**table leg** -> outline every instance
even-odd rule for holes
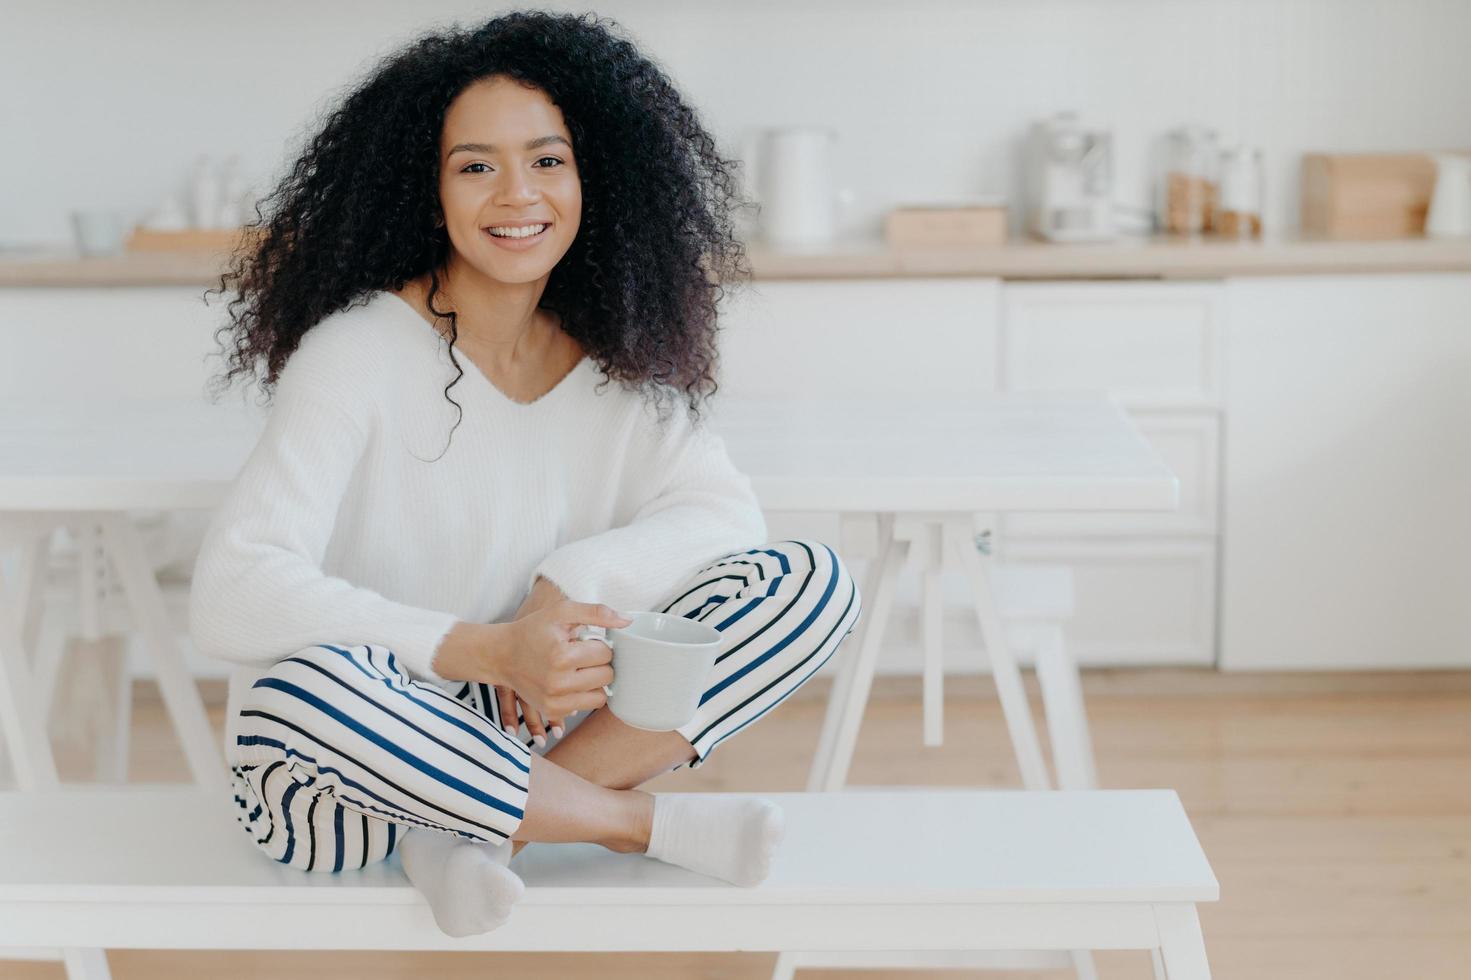
[[[53,789],[60,785],[43,715],[35,701],[24,643],[23,631],[8,600],[0,603],[0,726],[4,732],[6,748],[20,789]]]
[[[1193,903],[1154,905],[1160,941],[1159,949],[1168,980],[1210,980],[1210,973],[1196,907]]]
[[[843,787],[855,747],[858,730],[869,695],[878,652],[892,605],[898,572],[907,558],[909,542],[893,539],[891,520],[886,526],[880,524],[883,540],[878,559],[878,581],[865,604],[869,617],[846,688],[834,688],[829,702],[829,710],[837,709],[838,715],[831,729],[830,750],[820,744],[818,756],[828,761],[825,771],[814,768],[809,777],[809,791],[835,791]],[[823,742],[829,741],[826,724]]]
[[[98,705],[93,722],[112,722],[93,740],[94,768],[97,780],[104,782],[126,783],[131,729],[131,683],[127,670],[127,638],[116,634],[104,635],[103,604],[113,589],[102,543],[100,526],[92,520],[85,520],[75,528],[78,551],[79,634],[68,643],[67,652],[74,658],[70,668],[75,671],[80,659],[95,676],[73,679],[71,683],[107,683],[105,707]]]
[[[108,552],[115,566],[137,628],[142,635],[153,658],[161,691],[194,779],[200,786],[223,791],[226,785],[224,756],[207,718],[197,687],[187,671],[182,654],[173,635],[161,594],[138,529],[124,512],[99,515]]]
[[[927,522],[924,526],[926,560],[922,575],[921,637],[924,654],[923,681],[923,743],[930,748],[943,745],[943,684],[944,674],[942,632],[942,576],[944,565],[943,526],[937,522]]]
[[[62,951],[68,980],[110,980],[111,975],[105,949],[72,949]]]
[[[1077,980],[1098,980],[1097,970],[1090,950],[1074,950],[1069,953]]]
[[[848,652],[838,657],[837,668],[830,691],[807,786],[809,792],[819,791],[832,762],[832,755],[837,732],[850,691],[857,661],[856,652],[863,644],[868,625],[872,618],[871,603],[876,592],[884,562],[884,545],[892,536],[894,517],[890,514],[878,514],[878,533],[879,551],[867,564],[861,588],[861,595],[864,607],[852,634],[844,643],[843,649]]]
[[[980,628],[1025,789],[1050,789],[1050,782],[1019,668],[1006,637],[1006,629],[996,608],[988,567],[976,551],[970,515],[945,520],[945,536],[959,565],[970,579]]]
[[[1092,748],[1077,665],[1067,650],[1062,627],[1054,623],[1036,627],[1036,673],[1041,686],[1058,787],[1064,789],[1095,789],[1098,785]]]

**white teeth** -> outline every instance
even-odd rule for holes
[[[523,238],[539,233],[548,226],[544,224],[516,228],[510,227],[488,229],[490,233],[499,237]]]

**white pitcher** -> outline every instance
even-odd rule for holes
[[[853,199],[852,189],[833,186],[835,130],[821,126],[787,126],[761,129],[747,145],[745,154],[747,193],[760,205],[759,218],[756,223],[761,238],[772,247],[798,249],[820,247],[833,242],[840,209],[845,211]]]
[[[1436,154],[1437,176],[1426,221],[1425,234],[1432,237],[1471,237],[1471,157],[1455,154]]]

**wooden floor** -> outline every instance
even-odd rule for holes
[[[1215,977],[1284,980],[1433,980],[1471,977],[1471,673],[1230,675],[1194,670],[1089,671],[1084,684],[1104,787],[1173,787],[1179,791],[1221,883],[1222,902],[1200,908]],[[464,954],[115,951],[109,955],[116,979],[207,977],[213,980],[375,980],[388,977],[679,980],[765,980],[774,954]],[[849,782],[993,785],[1019,785],[992,688],[986,678],[961,676],[947,680],[945,745],[922,746],[919,678],[877,678]],[[721,747],[705,767],[663,774],[644,787],[653,790],[801,790],[810,753],[792,748],[814,743],[828,688],[818,680]],[[135,713],[134,778],[183,779],[183,765],[152,689],[140,686]],[[881,980],[969,975],[966,971],[811,971],[799,972],[800,980]],[[1150,978],[1146,953],[1099,953],[1104,978]],[[61,978],[57,963],[0,962],[0,978]],[[1066,977],[1067,973],[990,973],[977,977]],[[209,689],[213,720],[222,723],[221,690]]]

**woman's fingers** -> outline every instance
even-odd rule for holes
[[[517,721],[516,694],[511,688],[503,686],[495,686],[497,702],[499,707],[499,714],[504,730],[513,737],[517,737],[519,725]]]
[[[568,646],[571,664],[576,668],[583,668],[607,664],[612,661],[613,654],[610,646],[599,637],[589,637],[584,639],[571,641]]]
[[[599,603],[574,602],[569,600],[562,604],[566,622],[579,625],[601,626],[607,628],[625,627],[632,623],[632,619],[621,614],[608,605]]]
[[[523,716],[533,741],[540,747],[546,744],[546,728],[542,720],[541,713],[535,707],[528,704],[522,698]]]

